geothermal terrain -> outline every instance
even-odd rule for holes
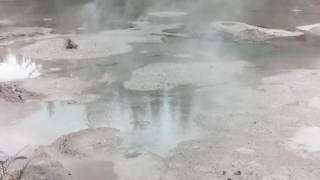
[[[243,1],[202,0],[196,2],[192,1],[112,0],[79,1],[73,0],[0,0],[0,180],[183,180],[320,180],[320,67],[320,2],[315,0]]]

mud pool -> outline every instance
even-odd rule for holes
[[[243,3],[241,10],[228,14],[217,13],[210,14],[210,8],[224,3],[201,3],[197,6],[173,6],[170,2],[136,13],[135,3],[128,1],[125,7],[121,4],[111,12],[114,21],[103,22],[104,11],[98,8],[110,5],[99,1],[89,2],[84,1],[65,3],[58,1],[52,10],[50,2],[0,1],[0,57],[0,156],[7,157],[21,151],[30,161],[26,169],[24,180],[46,179],[55,180],[73,179],[84,180],[89,177],[93,179],[145,180],[205,180],[209,179],[226,180],[233,179],[260,180],[318,180],[320,176],[319,166],[320,146],[317,139],[320,135],[320,100],[318,83],[320,79],[320,56],[319,45],[304,38],[280,38],[258,42],[236,41],[210,33],[210,23],[219,20],[230,20],[248,22],[251,28],[265,28],[282,29],[296,32],[295,27],[316,23],[317,11],[303,3],[288,2],[252,4]],[[65,39],[72,39],[79,47],[72,49],[65,48]],[[16,163],[10,173],[15,174],[22,164]],[[205,17],[201,23],[194,21],[194,17]],[[19,10],[26,13],[23,18],[14,12]],[[126,12],[130,18],[121,16],[115,12]],[[236,9],[231,3],[226,4],[230,11]],[[277,18],[267,16],[271,10]],[[11,96],[22,101],[9,101]],[[71,10],[77,18],[69,17]]]

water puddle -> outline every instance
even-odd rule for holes
[[[29,116],[4,124],[1,121],[0,132],[0,149],[5,152],[10,153],[14,153],[27,146],[35,147],[39,145],[45,145],[50,143],[60,136],[76,131],[87,128],[88,127],[85,120],[85,114],[83,114],[84,110],[83,106],[73,106],[67,105],[63,103],[50,103],[41,103],[40,110],[36,112]]]
[[[83,104],[72,104],[57,102],[42,103],[38,111],[27,116],[10,122],[2,120],[0,128],[0,150],[6,152],[16,152],[20,149],[26,146],[37,147],[35,146],[49,144],[62,135],[92,127],[109,127],[119,129],[124,139],[124,145],[137,150],[145,150],[160,154],[164,154],[181,142],[186,140],[195,139],[200,136],[200,129],[195,125],[191,119],[192,114],[191,101],[188,96],[184,97],[176,97],[164,92],[156,95],[144,95],[138,98],[129,94],[122,94],[125,92],[116,92],[110,101],[100,101]]]
[[[112,109],[111,120],[109,126],[120,129],[125,139],[125,144],[129,145],[132,148],[140,150],[148,150],[163,155],[173,148],[179,143],[186,140],[195,139],[200,136],[200,129],[191,119],[192,114],[191,109],[191,103],[180,99],[180,98],[170,96],[168,92],[165,92],[156,98],[151,96],[142,98],[140,104],[134,104],[129,108],[122,107],[126,104],[132,104],[129,99],[117,100],[120,96],[115,96],[112,105]]]
[[[12,81],[17,80],[23,79],[32,78],[40,76],[42,67],[30,59],[23,57],[19,57],[13,54],[8,54],[3,60],[0,64],[0,82]]]

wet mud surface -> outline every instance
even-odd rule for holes
[[[24,103],[27,99],[40,98],[40,95],[39,95],[35,93],[31,92],[19,87],[16,83],[1,83],[0,86],[0,97],[6,101],[13,103]]]
[[[0,41],[0,154],[3,165],[10,165],[3,177],[9,179],[40,180],[44,179],[61,180],[67,179],[154,180],[242,180],[318,180],[320,176],[319,164],[320,146],[317,139],[320,135],[319,111],[320,101],[318,84],[320,77],[318,47],[299,39],[280,39],[258,43],[215,38],[209,33],[210,23],[215,21],[214,17],[209,23],[204,20],[200,30],[186,20],[195,16],[196,11],[160,11],[156,7],[153,11],[144,13],[140,19],[126,19],[126,23],[109,29],[91,31],[88,24],[72,24],[68,27],[53,17],[37,15],[42,22],[34,21],[24,30],[14,16],[1,23],[0,34],[6,35]],[[255,19],[245,18],[250,12],[242,13],[245,21],[258,27],[292,30],[296,27],[315,22],[304,13],[313,12],[312,8],[298,3],[299,7],[294,6],[282,13],[287,14],[299,8],[303,10],[296,15],[299,20],[279,25],[275,18],[267,19],[260,14],[271,10],[256,12],[256,19],[263,18],[262,24],[257,24]],[[80,2],[67,7],[80,12],[84,9]],[[65,48],[65,42],[69,37],[78,48]],[[84,8],[89,12],[96,7],[89,3]],[[282,12],[281,2],[274,11]],[[285,19],[293,19],[288,14]],[[7,28],[11,29],[12,33],[8,34]]]

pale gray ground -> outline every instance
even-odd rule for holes
[[[193,6],[183,4],[178,8],[169,1],[144,11],[134,12],[140,5],[151,6],[151,1],[119,1],[115,9],[119,14],[112,16],[117,22],[103,23],[102,15],[110,15],[115,12],[104,12],[100,7],[111,5],[98,0],[97,4],[80,1],[66,3],[59,1],[54,5],[47,1],[30,0],[27,6],[24,1],[0,2],[0,53],[0,159],[5,171],[0,171],[0,180],[63,180],[67,179],[86,180],[209,180],[320,180],[320,140],[320,99],[318,83],[320,79],[320,54],[318,44],[308,39],[316,39],[317,29],[307,29],[299,27],[315,23],[319,15],[314,8],[320,5],[316,2],[311,6],[296,1],[256,2],[237,3],[213,1],[207,5],[204,0]],[[226,39],[212,33],[212,23],[225,20],[238,21],[254,25],[243,32],[232,34],[236,38]],[[288,30],[283,32],[300,36],[303,31],[307,36],[296,38],[265,38],[265,32],[273,31],[268,28]],[[69,37],[79,46],[74,49],[65,49],[65,41]],[[218,11],[222,5],[230,10],[228,15]],[[25,12],[25,18],[10,12],[10,8],[15,12]],[[122,11],[135,18],[120,17]],[[259,42],[252,43],[251,35]],[[211,16],[212,8],[217,10]],[[302,31],[296,34],[295,29]]]

